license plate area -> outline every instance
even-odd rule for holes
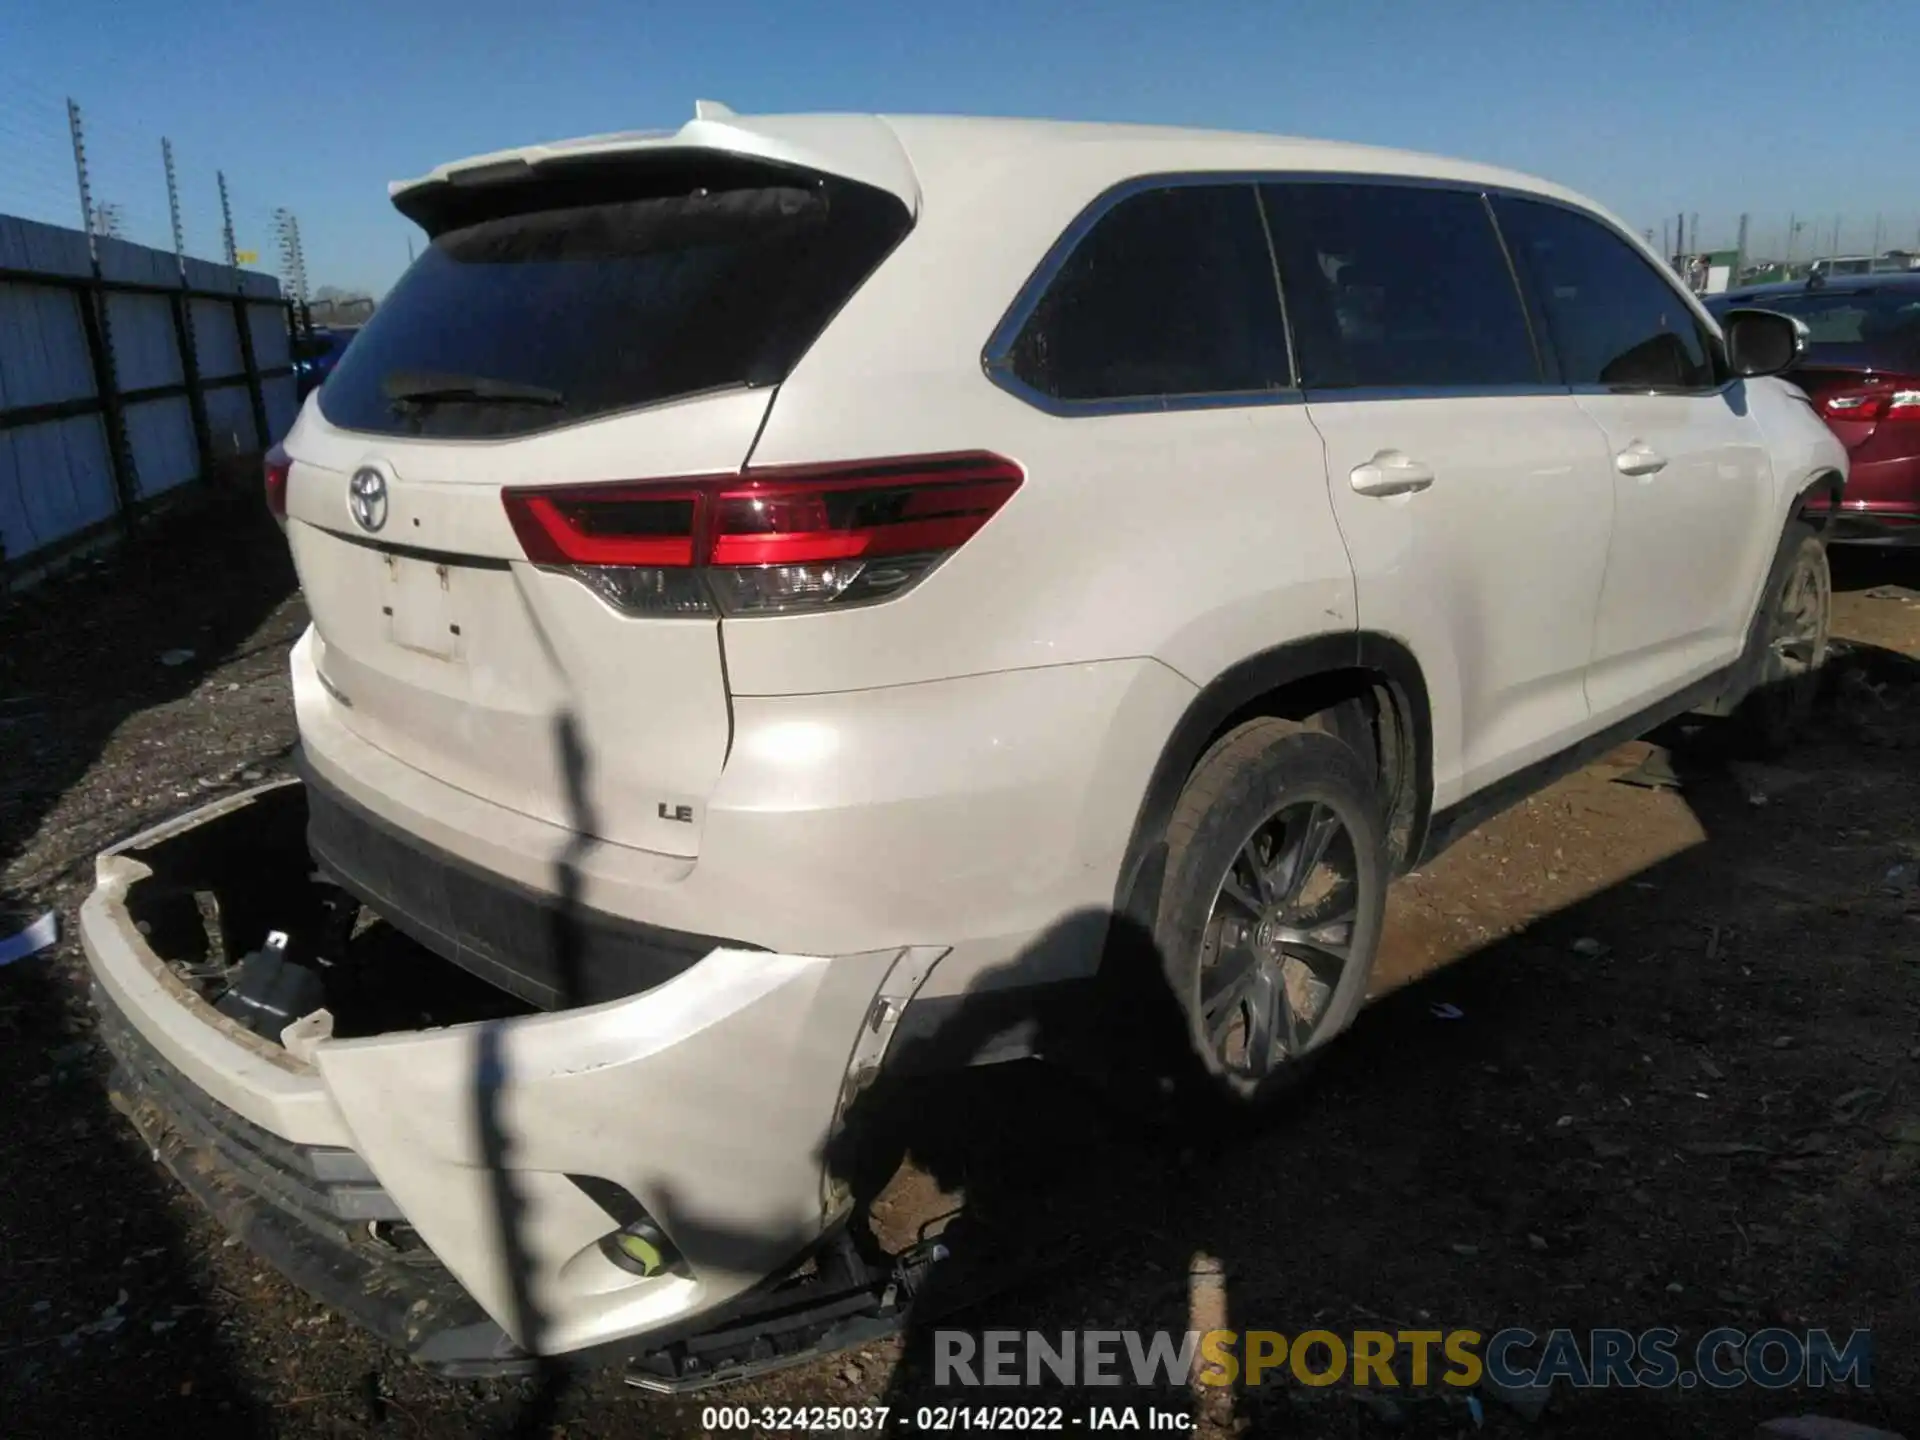
[[[390,642],[399,647],[445,661],[458,661],[464,654],[464,637],[458,609],[458,568],[442,562],[389,554],[384,557],[387,580],[382,606]]]

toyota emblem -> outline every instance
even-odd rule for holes
[[[386,478],[375,468],[363,468],[354,473],[349,483],[349,508],[355,522],[366,532],[377,532],[385,525],[388,515],[388,499]]]

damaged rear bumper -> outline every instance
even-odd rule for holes
[[[152,1047],[96,985],[100,1037],[115,1061],[109,1098],[175,1178],[226,1230],[303,1289],[423,1365],[454,1375],[477,1377],[521,1373],[533,1363],[427,1249],[391,1223],[404,1218],[357,1154],[348,1149],[291,1145],[221,1106],[191,1084]]]
[[[153,1151],[224,1226],[303,1287],[424,1363],[458,1374],[512,1373],[537,1354],[610,1356],[632,1343],[690,1331],[786,1269],[840,1220],[846,1199],[825,1158],[847,1096],[882,1060],[897,1018],[941,951],[915,948],[833,958],[718,949],[647,992],[581,1008],[318,1042],[298,1057],[219,1014],[166,954],[197,894],[227,886],[220,909],[229,956],[257,945],[274,918],[263,897],[294,895],[307,880],[304,792],[290,783],[223,800],[104,852],[80,924],[116,1074],[115,1097]],[[639,1210],[667,1235],[681,1263],[646,1276],[610,1260],[601,1242]]]

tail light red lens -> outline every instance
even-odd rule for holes
[[[1888,376],[1867,383],[1829,391],[1818,397],[1819,412],[1827,419],[1855,422],[1920,421],[1920,377]]]
[[[530,562],[572,571],[618,608],[643,614],[776,613],[868,603],[904,592],[974,535],[1018,489],[1023,475],[1014,463],[993,455],[976,453],[826,466],[771,467],[724,478],[506,490],[502,493],[508,517]]]
[[[267,452],[264,463],[264,489],[267,506],[270,512],[277,521],[284,522],[287,516],[287,489],[290,470],[290,461],[285,451],[277,445]]]

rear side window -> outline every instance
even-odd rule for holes
[[[1201,184],[1147,190],[1115,203],[1077,244],[1014,341],[1007,363],[1021,381],[1055,400],[1083,402],[1222,395],[1267,391],[1288,386],[1285,332],[1272,262],[1253,186]]]
[[[1275,240],[1303,385],[1309,388],[1388,387],[1498,387],[1536,383],[1541,378],[1524,307],[1484,202],[1478,193],[1395,184],[1277,183],[1261,187]]]
[[[453,226],[439,233],[366,324],[321,391],[320,408],[332,424],[359,431],[461,438],[517,435],[706,391],[777,383],[911,225],[905,206],[885,191],[799,172],[689,176],[681,166],[664,194],[662,181],[634,171],[547,194],[507,185],[493,204],[465,202]]]
[[[1648,390],[1699,389],[1716,384],[1711,351],[1702,324],[1676,291],[1639,252],[1601,223],[1560,206],[1502,196],[1493,201],[1502,232],[1535,299],[1567,383]]]

